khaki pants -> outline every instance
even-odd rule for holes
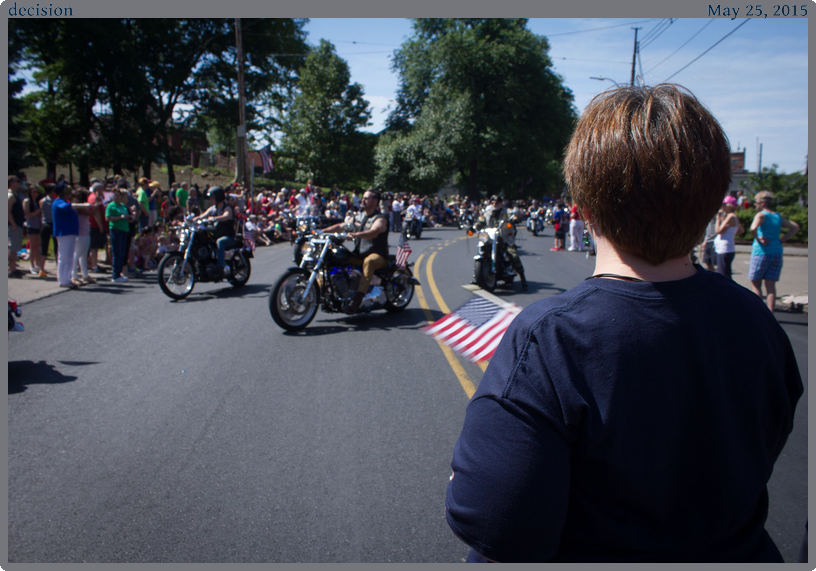
[[[355,266],[362,266],[363,277],[360,281],[357,292],[365,294],[367,292],[373,278],[376,270],[387,267],[388,261],[386,258],[378,254],[369,254],[364,260],[354,257],[351,258],[350,263]]]

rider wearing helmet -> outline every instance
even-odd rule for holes
[[[235,232],[233,208],[226,203],[226,194],[223,188],[219,186],[210,187],[207,194],[211,201],[212,205],[199,216],[193,219],[197,221],[204,220],[215,223],[214,236],[217,243],[217,265],[225,276],[229,275],[229,269],[225,261],[225,253],[227,249],[234,248],[236,244],[234,238]]]

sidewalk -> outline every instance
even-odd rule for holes
[[[29,260],[18,260],[16,267],[26,273],[22,278],[8,278],[8,298],[16,301],[22,306],[33,301],[74,290],[59,287],[57,279],[57,263],[51,258],[46,260],[45,267],[48,277],[40,278],[29,273],[30,265]],[[99,266],[102,272],[89,272],[90,277],[97,280],[97,284],[84,285],[81,289],[90,289],[118,285],[111,282],[111,267],[100,261]],[[104,258],[104,252],[100,252],[100,258]],[[155,273],[148,273],[147,275],[155,275]]]

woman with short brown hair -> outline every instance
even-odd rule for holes
[[[764,527],[769,505],[767,483],[792,427],[794,411],[804,389],[791,345],[783,329],[752,292],[691,262],[689,255],[724,198],[730,177],[729,145],[717,121],[692,95],[672,85],[621,88],[596,97],[580,119],[567,150],[565,171],[572,195],[596,242],[596,272],[571,290],[533,303],[513,319],[468,406],[462,432],[454,450],[447,499],[447,521],[455,534],[473,548],[467,561],[532,562],[781,562],[783,558]],[[744,358],[744,339],[751,339],[751,359]]]

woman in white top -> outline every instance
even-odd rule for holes
[[[734,236],[738,233],[742,234],[744,230],[735,213],[737,206],[737,202],[734,196],[725,196],[722,209],[717,213],[716,222],[716,235],[714,241],[714,248],[716,256],[717,266],[717,272],[723,275],[729,279],[732,279],[732,263],[735,256]]]

